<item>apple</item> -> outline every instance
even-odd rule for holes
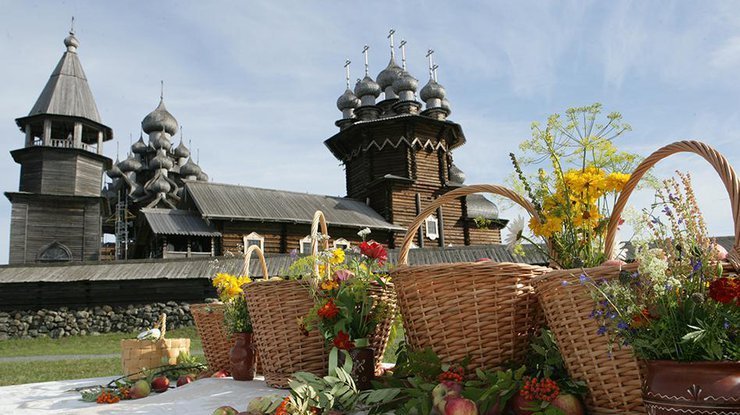
[[[211,377],[218,378],[222,378],[229,377],[230,375],[230,373],[226,370],[220,370],[212,374]]]
[[[161,376],[161,375],[154,378],[151,383],[152,390],[158,393],[160,393],[164,392],[168,390],[170,381],[169,380],[166,376]]]
[[[146,397],[151,393],[150,385],[148,381],[144,379],[139,379],[141,380],[136,381],[130,389],[130,395],[131,399],[138,399]]]
[[[516,393],[510,402],[510,406],[513,411],[515,415],[531,415],[535,412],[527,409],[528,408],[532,408],[536,406],[534,401],[527,400],[520,393]]]
[[[476,262],[491,262],[491,259],[489,258],[480,258],[475,261]]]
[[[236,415],[240,412],[234,408],[230,406],[222,406],[218,408],[211,414],[214,415]]]
[[[193,374],[188,374],[184,375],[181,375],[178,379],[176,384],[178,388],[179,387],[188,384],[196,380],[196,376]]]
[[[445,407],[444,415],[478,415],[478,411],[476,405],[473,401],[460,397],[456,396],[448,397]]]
[[[440,413],[444,413],[448,398],[459,396],[463,386],[457,382],[445,381],[434,387],[432,391],[433,407]]]
[[[557,398],[551,402],[551,406],[560,409],[566,415],[584,415],[585,411],[583,406],[579,399],[575,395],[569,394],[564,394],[562,393],[557,396]]]

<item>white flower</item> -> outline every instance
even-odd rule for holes
[[[161,336],[161,332],[158,328],[154,328],[140,333],[137,337],[138,340],[158,340]]]
[[[357,235],[361,237],[364,240],[371,232],[371,230],[370,229],[366,227],[358,232]]]
[[[523,235],[525,224],[524,218],[520,216],[510,222],[507,228],[509,232],[505,238],[504,243],[509,251],[513,251],[521,239]]]

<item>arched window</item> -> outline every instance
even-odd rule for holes
[[[311,252],[311,247],[312,239],[310,235],[303,238],[299,241],[299,245],[300,249],[299,250],[301,254],[310,254]]]
[[[438,223],[438,219],[432,215],[425,219],[425,232],[428,239],[435,240],[439,237]]]
[[[342,250],[346,250],[350,248],[351,246],[350,242],[343,238],[342,238],[335,240],[333,244],[334,248],[341,248]]]
[[[72,260],[72,255],[70,250],[64,245],[57,241],[55,241],[41,249],[38,257],[38,261],[43,262],[68,262]]]
[[[255,232],[253,232],[248,235],[243,237],[244,254],[248,248],[253,245],[257,245],[262,250],[264,250],[264,237],[259,234]]]

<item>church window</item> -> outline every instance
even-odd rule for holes
[[[439,237],[438,220],[435,216],[430,216],[425,219],[425,231],[427,238],[432,239],[430,240],[435,240]]]
[[[335,240],[333,244],[334,248],[339,248],[343,250],[345,250],[349,249],[351,245],[350,242],[343,238],[342,238]]]
[[[300,253],[303,254],[310,254],[312,250],[311,248],[311,244],[312,240],[310,236],[307,236],[300,240]]]
[[[253,232],[248,235],[243,237],[244,253],[251,245],[256,245],[260,247],[260,249],[264,250],[264,237],[259,234],[255,232]]]
[[[58,242],[53,242],[42,249],[40,254],[38,258],[40,262],[68,262],[72,260],[71,251],[64,245]]]

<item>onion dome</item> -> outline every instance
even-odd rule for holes
[[[77,38],[75,37],[73,32],[70,32],[68,36],[64,39],[64,44],[66,48],[67,46],[67,51],[72,52],[76,52],[76,48],[80,47],[79,46],[79,42]]]
[[[337,108],[341,111],[352,110],[360,106],[360,101],[354,93],[348,88],[337,100]]]
[[[450,181],[454,183],[461,184],[465,183],[465,174],[462,170],[453,163],[450,167]]]
[[[190,155],[190,151],[184,144],[181,139],[179,144],[173,151],[174,158],[175,157],[179,159],[180,158],[188,158]]]
[[[451,112],[451,109],[449,101],[446,98],[441,101],[441,108],[445,109],[449,112]]]
[[[497,205],[493,202],[489,200],[482,194],[472,194],[465,197],[467,209],[467,214],[468,218],[477,218],[481,217],[490,220],[499,219],[499,211]]]
[[[197,180],[206,182],[209,180],[209,176],[204,172],[200,171],[202,172],[197,176]]]
[[[393,84],[399,76],[403,69],[396,64],[396,63],[392,56],[391,59],[387,67],[378,74],[376,78],[377,83],[381,89],[387,93],[390,86],[391,88]],[[393,98],[387,96],[385,98]]]
[[[118,167],[119,161],[117,158],[116,161],[111,168],[106,173],[109,177],[113,179],[121,177],[123,173],[122,172],[120,168]]]
[[[154,132],[163,130],[171,135],[175,135],[178,130],[178,121],[167,111],[162,98],[159,104],[155,110],[154,110],[145,117],[142,122],[142,128],[144,132],[148,134]]]
[[[432,99],[437,99],[441,100],[445,99],[446,92],[443,86],[434,80],[430,78],[427,84],[421,89],[420,93],[420,97],[422,101],[427,102]]]
[[[418,87],[418,80],[405,71],[404,70],[394,82],[392,86],[395,93],[400,95],[402,92],[409,91],[415,93]]]
[[[131,147],[131,151],[136,154],[142,154],[147,152],[147,145],[144,141],[142,136],[140,136],[140,137]]]
[[[365,96],[371,95],[376,98],[380,95],[381,91],[380,86],[368,76],[365,76],[362,80],[358,81],[355,86],[354,91],[355,96],[361,99]]]
[[[142,167],[142,163],[138,160],[130,153],[128,157],[124,160],[119,163],[118,166],[123,173],[126,173],[140,170]]]
[[[150,166],[153,170],[154,168],[161,169],[165,169],[169,170],[174,166],[174,162],[167,156],[164,150],[159,150],[156,157],[153,158],[150,162]]]
[[[194,176],[197,178],[202,172],[201,168],[197,164],[192,161],[192,158],[189,158],[185,164],[181,166],[179,172],[181,177],[185,177]]]
[[[171,136],[166,131],[162,130],[163,131],[155,132],[151,133],[149,139],[150,144],[154,149],[158,150],[160,149],[169,150],[172,146],[170,139]]]
[[[150,181],[146,185],[146,190],[152,193],[168,193],[172,188],[171,184],[168,182],[162,173],[159,173]]]

